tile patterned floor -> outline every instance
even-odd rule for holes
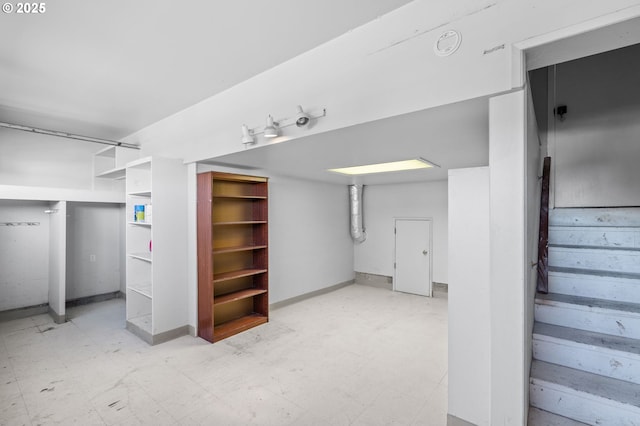
[[[388,291],[384,289],[355,284],[345,288],[271,311],[270,323],[212,345],[188,335],[152,348],[124,329],[125,304],[120,299],[72,308],[68,313],[70,321],[58,326],[46,315],[0,323],[0,425],[7,425],[280,425],[386,425],[446,425],[447,393],[447,297],[427,298]]]

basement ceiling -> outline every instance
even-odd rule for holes
[[[341,184],[360,183],[369,185],[446,180],[450,169],[488,165],[489,128],[488,99],[479,98],[472,100],[416,112],[283,142],[275,143],[210,159],[204,163],[214,165],[253,170],[262,170],[279,175],[302,179]],[[421,157],[441,166],[436,168],[364,175],[355,178],[327,171],[326,169],[409,159]]]
[[[288,0],[258,1],[254,0],[214,1],[122,0],[100,1],[67,0],[44,3],[47,10],[41,14],[3,13],[0,17],[0,121],[111,139],[119,139],[339,36],[405,4],[411,0]]]

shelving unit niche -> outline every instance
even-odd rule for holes
[[[215,342],[268,321],[268,188],[267,178],[216,172],[198,174],[198,335],[208,341]]]
[[[109,146],[102,149],[94,154],[94,176],[99,178],[116,179],[124,179],[126,171],[126,164],[137,159],[139,156],[139,150],[129,148],[114,146]]]
[[[157,157],[148,157],[127,164],[126,173],[126,204],[127,306],[127,329],[151,344],[159,343],[188,333],[186,277],[186,254],[187,250],[186,235],[187,218],[186,211],[186,168],[181,161]],[[153,207],[153,217],[146,215],[143,219],[135,216],[135,206]]]

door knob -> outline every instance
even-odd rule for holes
[[[428,253],[428,251],[427,250],[423,250],[422,253],[423,255],[427,255]]]

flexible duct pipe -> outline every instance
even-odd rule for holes
[[[363,195],[364,185],[349,185],[350,209],[350,231],[353,241],[357,243],[361,243],[365,241],[366,235],[363,223]]]

